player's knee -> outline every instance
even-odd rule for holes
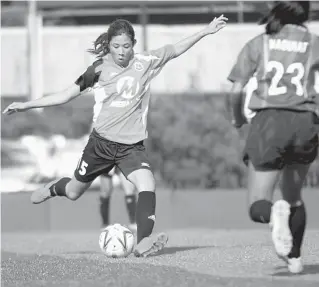
[[[249,215],[252,221],[262,223],[269,223],[270,221],[271,210],[272,204],[270,201],[266,200],[257,200],[251,204],[249,211]]]
[[[155,192],[156,188],[156,185],[155,180],[153,174],[150,170],[144,169],[142,170],[138,170],[131,173],[128,177],[128,178],[134,185],[138,192],[145,191],[150,191]]]
[[[105,185],[101,184],[100,187],[100,196],[104,198],[110,197],[113,191],[113,186],[109,185]]]
[[[68,200],[69,199],[73,201],[77,200],[77,199],[82,195],[76,192],[70,191],[68,192],[67,193]]]
[[[81,189],[75,189],[71,187],[67,188],[66,189],[66,194],[67,198],[73,201],[77,200],[83,193]]]
[[[151,180],[149,181],[137,182],[136,188],[138,192],[145,191],[155,192],[156,188],[156,186],[155,181],[151,181]]]

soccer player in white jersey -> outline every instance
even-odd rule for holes
[[[108,31],[98,37],[91,52],[95,54],[98,58],[69,88],[59,93],[23,103],[13,103],[4,110],[5,115],[30,109],[64,104],[79,96],[84,90],[95,87],[95,95],[103,99],[99,107],[95,107],[98,113],[93,130],[72,178],[65,177],[52,182],[37,190],[31,195],[31,201],[36,204],[56,196],[64,196],[71,200],[76,200],[88,189],[94,179],[101,174],[109,172],[114,166],[118,167],[128,180],[134,184],[138,191],[138,197],[136,209],[137,235],[137,244],[134,251],[136,257],[146,257],[159,251],[164,247],[168,239],[167,235],[163,233],[152,235],[155,219],[155,207],[156,203],[155,190],[155,181],[151,166],[147,156],[143,141],[147,138],[147,117],[150,95],[150,82],[161,70],[167,62],[181,55],[204,37],[217,32],[226,26],[227,18],[222,15],[210,23],[202,30],[174,44],[166,45],[156,50],[135,54],[133,49],[136,42],[134,29],[129,21],[118,19],[109,26]]]

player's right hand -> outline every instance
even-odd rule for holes
[[[228,19],[223,14],[217,18],[215,17],[213,21],[206,27],[206,30],[207,34],[213,34],[224,28],[226,26]]]
[[[21,102],[15,102],[11,104],[3,111],[3,114],[10,115],[17,112],[22,112],[28,110],[28,109],[25,103]]]

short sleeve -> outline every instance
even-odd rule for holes
[[[311,44],[312,42],[311,49],[311,55],[308,59],[309,63],[309,71],[307,71],[308,75],[307,84],[307,92],[315,95],[315,101],[318,106],[318,110],[319,108],[319,37],[316,35],[312,35],[312,39]]]
[[[151,59],[151,69],[156,69],[161,68],[169,61],[175,57],[175,49],[173,45],[167,45],[155,50],[150,51],[148,54]]]
[[[80,85],[80,90],[81,92],[87,89],[87,88],[91,88],[95,85],[94,84],[98,82],[99,77],[101,73],[102,72],[97,69],[102,63],[104,61],[102,60],[103,59],[95,61],[91,66],[90,65],[87,69],[75,82],[79,87]]]
[[[255,72],[257,68],[258,62],[258,50],[260,50],[262,46],[258,49],[257,44],[258,46],[258,41],[250,41],[243,47],[240,53],[237,58],[237,60],[230,73],[228,77],[228,80],[232,82],[239,82],[244,86],[246,85],[249,80],[253,75]]]

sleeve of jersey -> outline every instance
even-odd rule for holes
[[[87,69],[75,82],[79,87],[80,85],[80,90],[81,92],[87,89],[87,88],[91,88],[93,87],[95,83],[97,83],[99,78],[100,72],[97,72],[96,69],[102,62],[102,60],[99,60],[95,62],[90,66]]]
[[[311,62],[311,67],[309,83],[307,83],[314,87],[315,95],[315,99],[319,110],[319,36],[315,35],[313,36],[314,38],[312,47],[312,56],[310,60]]]
[[[257,61],[253,58],[256,58],[256,55],[254,54],[254,50],[251,42],[248,42],[243,48],[238,56],[237,60],[230,73],[228,77],[228,80],[232,82],[240,82],[243,86],[246,85],[249,80],[253,75],[256,70],[257,66]]]
[[[156,50],[151,51],[149,54],[152,60],[151,63],[151,69],[157,69],[162,67],[169,61],[175,57],[175,49],[173,45],[167,45],[163,47]]]

